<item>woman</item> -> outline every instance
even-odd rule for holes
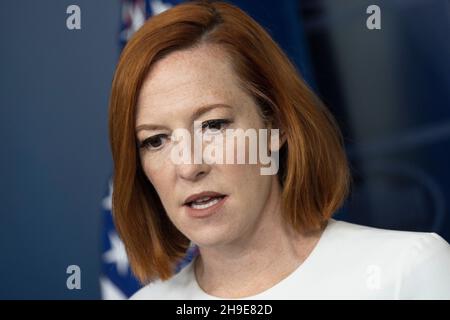
[[[115,167],[113,201],[113,212],[118,231],[124,242],[133,272],[145,286],[131,298],[138,299],[205,299],[228,298],[295,299],[348,299],[450,298],[450,248],[437,234],[381,230],[337,221],[331,218],[346,198],[349,187],[349,172],[341,135],[333,118],[296,72],[283,52],[257,23],[236,7],[223,3],[193,2],[180,5],[150,19],[133,37],[122,52],[113,81],[110,105],[110,138]],[[215,136],[214,144],[227,154],[240,148],[218,143],[231,140],[223,133],[228,130],[279,130],[279,140],[270,140],[265,151],[280,162],[273,175],[261,174],[264,163],[226,163],[199,161],[174,162],[173,155],[179,141],[174,133],[180,129],[195,135],[191,138]],[[192,243],[200,250],[198,256],[176,275],[173,271]],[[255,152],[244,146],[246,157]],[[201,141],[200,146],[211,145],[211,140]]]

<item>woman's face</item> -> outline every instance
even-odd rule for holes
[[[135,133],[140,146],[139,151],[143,170],[157,192],[170,219],[185,236],[201,247],[209,247],[229,244],[243,239],[254,231],[261,218],[277,175],[260,175],[261,164],[229,164],[186,163],[176,164],[171,159],[171,153],[174,143],[170,138],[173,130],[183,128],[189,130],[194,140],[193,120],[201,121],[203,128],[199,130],[202,134],[208,129],[259,129],[265,127],[258,113],[258,108],[251,96],[239,87],[237,78],[222,49],[208,45],[203,45],[193,49],[173,52],[155,64],[144,82],[139,95],[136,114],[136,128],[143,127]],[[190,195],[210,190],[226,196],[215,210],[200,211],[185,205],[185,201]],[[200,107],[225,105],[230,107],[214,107],[200,114],[194,114]],[[206,121],[218,119],[230,120],[230,123],[210,122]],[[141,146],[142,141],[147,141],[146,146]],[[151,124],[155,126],[142,126]]]

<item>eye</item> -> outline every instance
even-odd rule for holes
[[[213,132],[219,131],[224,129],[225,126],[229,125],[232,121],[228,119],[215,119],[211,120],[205,121],[202,123],[202,130],[206,128]]]
[[[163,142],[162,140],[167,139],[167,136],[164,134],[160,134],[148,138],[144,140],[140,143],[139,148],[143,148],[151,150],[157,150],[161,148],[162,148]]]

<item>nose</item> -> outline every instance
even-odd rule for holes
[[[176,169],[178,176],[186,180],[195,181],[196,181],[207,175],[210,171],[211,170],[211,166],[203,162],[204,163],[198,164],[180,164],[176,165]]]
[[[196,181],[207,175],[211,170],[212,166],[206,162],[203,158],[203,151],[204,145],[197,144],[193,143],[196,137],[192,137],[190,148],[190,161],[175,164],[175,169],[178,176],[183,179],[191,181]]]

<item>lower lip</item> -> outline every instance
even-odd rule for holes
[[[213,215],[218,212],[225,202],[227,200],[228,196],[226,196],[221,199],[215,204],[214,205],[207,208],[201,209],[195,209],[191,207],[188,205],[183,205],[186,209],[188,215],[194,218],[205,218]]]

